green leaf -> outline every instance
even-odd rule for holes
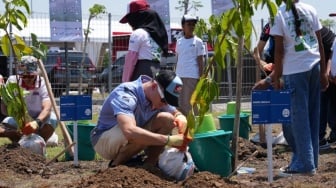
[[[274,18],[276,16],[278,8],[276,4],[275,3],[271,1],[267,1],[267,5],[269,12],[271,21],[273,24]]]
[[[47,52],[48,48],[45,44],[37,40],[37,36],[33,33],[31,35],[32,42],[32,46],[31,47],[33,51],[33,55],[37,58],[40,59],[44,59],[42,58],[46,57]]]
[[[9,37],[8,35],[4,35],[1,39],[1,47],[2,51],[5,56],[10,56],[10,50],[11,46],[10,42]]]
[[[16,14],[15,14],[18,20],[19,19],[22,23],[25,28],[26,27],[28,23],[28,20],[25,14],[18,9],[16,12]]]
[[[15,34],[14,37],[17,44],[25,45],[25,41],[18,35]]]

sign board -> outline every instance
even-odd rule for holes
[[[86,120],[91,120],[92,118],[92,100],[91,96],[87,95],[68,95],[64,96],[60,96],[60,107],[61,121],[67,121]]]
[[[83,40],[82,19],[81,0],[49,0],[50,25],[50,31],[51,41],[60,41],[64,42],[71,41],[77,41],[79,42]]]
[[[289,123],[291,118],[290,104],[291,100],[291,90],[257,90],[252,92],[252,124],[261,124],[282,123]]]
[[[212,14],[216,16],[220,16],[221,15],[228,10],[234,7],[234,5],[232,1],[233,0],[212,0],[211,2]]]

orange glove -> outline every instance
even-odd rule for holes
[[[38,122],[34,120],[35,121],[32,121],[28,123],[27,122],[23,128],[22,127],[22,132],[24,135],[28,135],[36,132],[36,131],[39,127]]]
[[[187,125],[187,120],[185,116],[181,114],[179,114],[175,117],[174,122],[175,127],[177,127],[178,131],[179,134],[183,134],[185,132]]]

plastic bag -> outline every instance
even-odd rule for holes
[[[192,159],[191,155],[188,151],[188,148],[187,150],[183,152],[179,150],[176,148],[166,148],[160,155],[158,164],[160,169],[167,175],[174,178],[179,181],[183,180],[192,175],[194,171],[195,167],[195,165]]]
[[[35,153],[45,156],[46,156],[46,144],[43,138],[40,136],[36,134],[32,133],[32,134],[22,136],[18,143],[19,143],[21,147],[26,148],[30,150]]]

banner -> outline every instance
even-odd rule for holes
[[[80,42],[83,40],[82,19],[81,0],[49,0],[50,27],[50,31],[51,41],[65,41],[63,42],[72,41],[76,41]]]
[[[234,5],[232,1],[233,0],[212,0],[211,4],[212,10],[212,14],[216,16],[219,16],[226,11],[234,7]]]

